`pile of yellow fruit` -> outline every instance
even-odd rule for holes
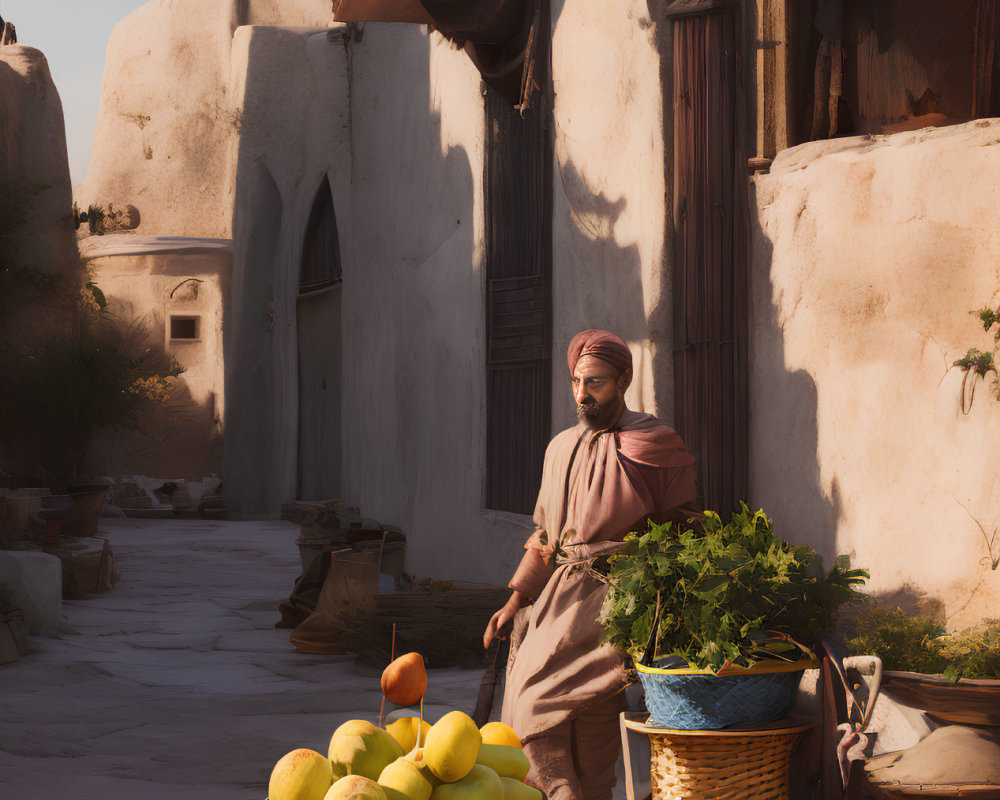
[[[544,800],[541,792],[523,782],[530,765],[517,736],[510,727],[495,721],[478,728],[468,714],[452,710],[432,726],[418,717],[403,717],[383,728],[362,720],[345,721],[332,735],[327,756],[309,749],[297,749],[283,756],[273,769],[269,784],[269,800]]]

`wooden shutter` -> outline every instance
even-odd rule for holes
[[[726,515],[747,492],[747,251],[745,243],[746,163],[739,122],[738,87],[740,79],[736,50],[738,38],[737,14],[721,12],[674,20],[674,91],[675,149],[674,167],[675,261],[675,341],[676,425],[694,458],[705,505]]]
[[[532,513],[539,486],[545,449],[550,435],[551,397],[551,192],[552,157],[545,96],[522,116],[493,89],[486,88],[486,160],[484,172],[487,299],[487,460],[485,502],[488,508],[521,513]],[[536,69],[548,59],[544,55],[536,60]]]

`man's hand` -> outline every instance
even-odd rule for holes
[[[515,589],[505,605],[492,616],[485,631],[483,639],[484,649],[488,649],[493,639],[507,624],[511,622],[518,611],[527,604],[527,597]]]

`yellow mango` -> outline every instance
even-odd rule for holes
[[[443,782],[435,776],[427,766],[423,754],[423,747],[414,750],[406,754],[404,758],[412,763],[419,768],[424,776],[434,789]]]
[[[389,800],[399,800],[395,793],[408,800],[428,800],[434,788],[425,775],[428,770],[423,769],[411,760],[403,757],[386,766],[379,777],[378,782],[386,791]]]
[[[329,787],[332,779],[332,771],[330,761],[320,753],[309,749],[301,748],[289,752],[278,761],[272,771],[268,786],[268,800],[321,800]]]
[[[431,772],[439,779],[449,783],[461,780],[466,777],[476,762],[481,742],[481,735],[474,721],[466,714],[457,710],[448,713],[432,726],[427,733],[423,750],[423,758]]]
[[[523,745],[513,729],[510,726],[498,721],[486,723],[480,730],[483,744],[498,744],[511,746],[523,749]]]
[[[504,796],[503,800],[543,800],[543,792],[522,782],[508,777],[501,777],[500,779],[503,786],[504,792]]]
[[[415,717],[402,717],[387,725],[386,729],[402,747],[405,753],[410,752],[417,744],[417,734],[419,725],[421,746],[431,726],[427,721]]]
[[[387,796],[382,787],[372,780],[360,775],[351,774],[338,779],[329,789],[322,800],[387,800]]]
[[[392,735],[368,721],[360,720],[351,720],[338,727],[331,738],[328,754],[332,767],[334,778],[341,778],[349,774],[361,775],[375,782],[385,767],[404,754],[402,748]]]
[[[464,778],[456,782],[442,784],[433,790],[430,800],[504,800],[504,790],[502,779],[490,768],[480,764],[475,764]]]
[[[508,777],[522,782],[530,769],[529,761],[521,749],[505,745],[489,744],[484,744],[480,747],[476,761],[493,769],[502,777]]]

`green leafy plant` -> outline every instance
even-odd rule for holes
[[[848,645],[851,652],[858,655],[873,654],[880,658],[885,669],[909,671],[927,674],[942,674],[955,682],[961,678],[1000,678],[1000,619],[987,619],[979,625],[948,634],[942,624],[924,615],[909,615],[899,608],[882,608],[874,600],[866,599],[854,622],[856,630]]]
[[[994,309],[985,306],[982,310],[972,312],[983,325],[984,330],[988,332],[995,326],[994,339],[996,345],[993,352],[985,352],[973,347],[969,349],[964,357],[953,362],[953,367],[961,368],[964,372],[961,390],[961,406],[963,413],[969,413],[975,393],[975,378],[985,379],[991,372],[996,377],[997,371],[995,352],[1000,345],[1000,308]],[[966,403],[966,388],[970,374],[973,378],[972,390]],[[1000,390],[997,397],[1000,398]]]
[[[726,665],[749,667],[764,659],[795,661],[814,642],[834,629],[836,613],[841,604],[861,596],[853,587],[867,579],[867,571],[849,568],[846,557],[839,557],[831,570],[823,570],[820,555],[806,546],[792,546],[775,536],[772,522],[762,510],[753,512],[744,504],[725,524],[717,513],[708,510],[690,526],[650,523],[648,531],[626,535],[624,549],[609,559],[608,590],[600,618],[607,630],[605,640],[638,659],[645,650],[648,660],[677,655],[693,667],[719,670]]]

